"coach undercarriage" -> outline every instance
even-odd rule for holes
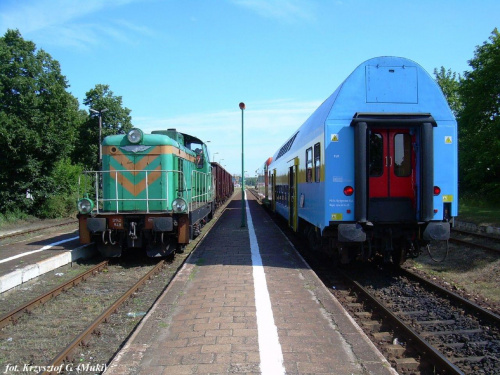
[[[407,258],[416,258],[422,253],[422,249],[434,241],[442,241],[446,243],[449,236],[450,223],[445,222],[434,222],[422,224],[417,223],[404,225],[398,224],[375,224],[370,223],[363,225],[359,224],[350,224],[332,225],[324,229],[323,233],[317,228],[311,225],[305,225],[302,231],[308,240],[309,246],[312,251],[325,253],[341,264],[347,264],[356,260],[361,261],[369,261],[381,256],[384,263],[403,264]]]

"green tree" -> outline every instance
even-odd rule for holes
[[[459,155],[460,169],[462,173],[461,188],[466,194],[477,193],[487,197],[491,202],[492,198],[500,202],[500,119],[499,115],[500,109],[500,34],[496,28],[492,33],[488,41],[476,47],[474,58],[468,62],[472,70],[464,73],[464,78],[460,88],[460,95],[463,105],[459,115]]]
[[[455,116],[458,116],[462,108],[462,104],[459,91],[461,82],[461,78],[459,74],[451,71],[451,69],[445,70],[446,69],[442,66],[439,71],[436,69],[434,69],[434,74],[436,82],[438,83],[444,95],[447,100],[450,107]]]
[[[34,215],[61,186],[52,176],[58,162],[72,154],[76,131],[82,119],[79,113],[77,99],[67,92],[68,84],[61,72],[59,63],[43,50],[37,50],[33,42],[24,40],[18,30],[8,30],[0,40],[0,147],[2,154],[0,161],[0,212],[19,210]],[[27,193],[32,197],[28,200]]]
[[[97,84],[95,87],[87,92],[83,104],[89,107],[89,113],[87,119],[80,129],[79,134],[79,141],[74,153],[75,159],[87,169],[94,170],[98,170],[98,158],[99,152],[98,148],[99,142],[99,115],[90,110],[101,111],[102,131],[102,139],[106,136],[115,134],[126,133],[132,128],[131,118],[130,114],[131,110],[122,106],[122,96],[117,96],[110,90],[109,85]]]

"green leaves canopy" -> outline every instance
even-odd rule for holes
[[[83,120],[79,112],[77,99],[67,92],[68,85],[66,79],[61,73],[59,63],[43,50],[36,50],[35,44],[29,41],[25,41],[17,30],[8,30],[3,38],[0,38],[0,147],[2,154],[0,161],[0,208],[2,212],[15,209],[20,209],[26,212],[35,213],[35,208],[43,204],[46,199],[61,187],[51,177],[56,163],[71,154],[75,140],[76,130]],[[33,196],[33,200],[26,198],[27,191]]]
[[[87,92],[83,104],[97,111],[108,109],[102,113],[102,138],[108,135],[123,133],[128,132],[132,127],[130,109],[122,107],[122,97],[114,95],[108,85],[99,84]],[[89,115],[86,120],[79,133],[79,139],[75,149],[74,158],[76,160],[90,170],[98,170],[98,164],[99,124],[99,115],[89,111]]]
[[[476,192],[482,195],[487,195],[488,199],[500,201],[500,119],[499,115],[500,109],[500,34],[496,28],[487,42],[480,46],[476,47],[474,58],[469,61],[472,70],[465,72],[463,81],[460,86],[459,92],[463,107],[458,116],[459,128],[459,153],[460,169],[463,175],[461,179],[463,190],[468,193]]]

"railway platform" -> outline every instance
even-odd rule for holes
[[[17,231],[0,231],[0,294],[23,283],[78,259],[91,257],[95,252],[90,246],[80,246],[75,225],[67,225],[50,233],[45,233],[42,231],[33,237],[11,243],[4,243],[5,238]],[[22,232],[30,230],[37,229],[35,225],[24,228],[19,228],[18,232]]]
[[[262,208],[249,194],[246,203],[247,225],[241,228],[241,195],[237,194],[229,204],[214,227],[191,255],[179,273],[146,316],[138,328],[107,368],[106,374],[222,374],[235,373],[260,374],[396,374],[388,363],[325,287]]]

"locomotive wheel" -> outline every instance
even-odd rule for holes
[[[102,256],[106,258],[116,257],[120,257],[122,254],[122,249],[121,244],[118,240],[114,245],[112,245],[110,243],[104,244],[100,238],[100,237],[95,239],[95,244],[97,249]]]
[[[306,230],[305,229],[307,239],[310,249],[314,252],[319,252],[323,250],[323,239],[320,234],[316,231],[314,227],[310,226],[308,226]]]
[[[392,253],[392,262],[395,267],[399,268],[406,260],[406,250],[404,246],[395,246],[395,247]]]
[[[184,251],[186,246],[185,244],[181,244],[177,243],[176,247],[175,252],[180,254],[185,252]]]
[[[175,251],[177,243],[169,236],[165,235],[162,236],[159,232],[153,238],[149,240],[146,250],[148,257],[165,257],[171,254]]]

